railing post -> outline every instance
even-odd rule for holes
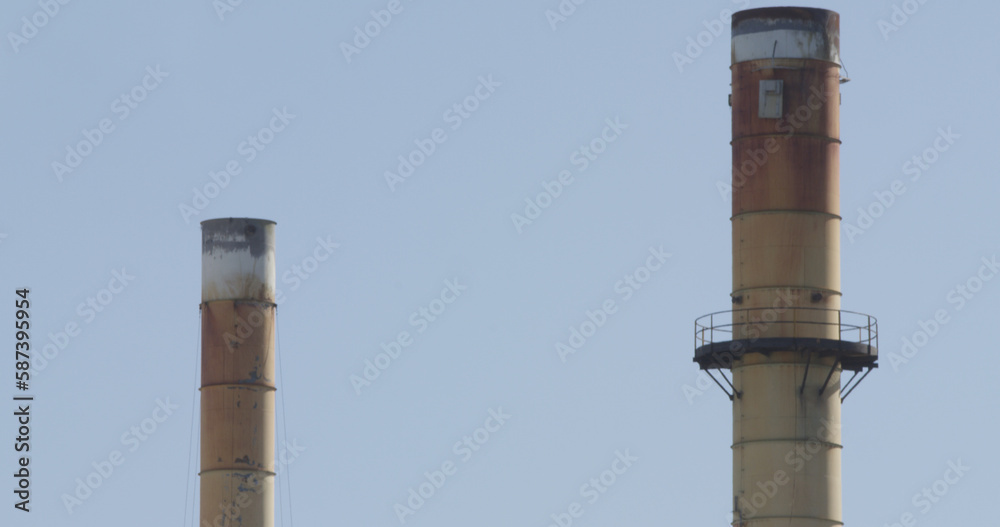
[[[871,355],[872,337],[872,329],[871,316],[867,315],[868,342],[868,354]]]

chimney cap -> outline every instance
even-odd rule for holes
[[[202,301],[238,300],[276,303],[275,229],[276,223],[272,220],[248,218],[219,218],[201,222],[202,232]]]
[[[768,7],[742,10],[732,16],[732,63],[775,58],[811,59],[828,61],[841,64],[839,53],[839,14],[832,10],[798,7]]]

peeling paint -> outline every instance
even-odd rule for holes
[[[239,252],[249,251],[250,255],[257,259],[269,251],[273,252],[274,248],[268,241],[267,230],[277,224],[273,221],[247,218],[226,218],[201,221],[203,236],[203,254],[209,254]]]

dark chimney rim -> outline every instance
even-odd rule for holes
[[[201,221],[200,224],[203,228],[207,224],[212,224],[226,222],[234,222],[238,221],[246,223],[252,223],[265,225],[268,224],[276,225],[278,223],[272,220],[246,217],[223,217],[219,218],[212,218]]]
[[[839,14],[831,10],[816,8],[792,7],[766,7],[743,10],[736,12],[732,17],[732,36],[754,33],[779,29],[786,29],[809,30],[824,34],[832,29],[839,32]]]

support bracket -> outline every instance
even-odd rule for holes
[[[840,363],[840,361],[838,358],[833,364],[830,369],[830,371],[827,376],[822,386],[819,391],[819,395],[823,394],[833,374],[836,370]]]

